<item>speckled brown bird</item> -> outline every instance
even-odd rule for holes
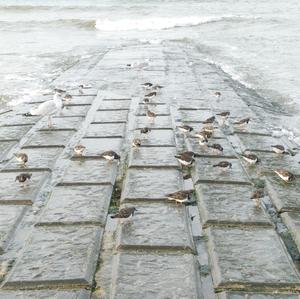
[[[158,94],[156,93],[158,92],[155,91],[151,92],[145,95],[145,97],[150,98],[152,98],[156,96]]]
[[[295,175],[288,171],[284,169],[274,169],[273,171],[283,180],[286,182],[290,182],[295,180]]]
[[[241,155],[244,160],[251,165],[253,165],[259,162],[260,161],[257,155],[250,153],[244,153]]]
[[[260,207],[261,203],[261,197],[262,199],[265,195],[265,193],[264,189],[260,188],[253,192],[250,198],[251,199],[252,199],[257,207]]]
[[[228,118],[230,114],[230,112],[228,111],[223,111],[225,112],[218,113],[215,115],[221,116],[223,118]]]
[[[25,183],[26,181],[31,179],[32,175],[32,173],[20,173],[22,174],[17,175],[15,179],[15,181],[17,181],[21,183]]]
[[[215,143],[207,146],[212,149],[214,151],[218,153],[222,153],[223,151],[223,147],[219,144]]]
[[[28,161],[28,155],[25,153],[18,153],[14,155],[16,156],[15,157],[18,162],[23,164],[24,166]]]
[[[274,153],[275,152],[277,154],[281,154],[285,153],[285,147],[282,145],[272,145],[271,147]]]
[[[120,160],[120,155],[119,155],[115,152],[111,150],[103,152],[100,156],[104,158],[109,161]]]
[[[215,116],[213,116],[208,118],[201,123],[205,124],[213,124],[215,121]]]
[[[215,96],[219,98],[221,96],[221,92],[217,91],[214,93]]]
[[[85,151],[86,147],[82,145],[78,145],[76,146],[75,146],[73,150],[74,150],[74,153],[78,156],[82,156],[83,152]]]
[[[193,192],[193,190],[185,190],[183,191],[179,191],[172,193],[166,195],[166,196],[168,200],[172,200],[176,202],[177,203],[185,203],[189,201],[190,199],[190,197]]]
[[[227,161],[222,161],[218,163],[213,165],[213,167],[216,167],[222,170],[224,170],[231,169],[232,167],[232,163]]]
[[[187,133],[193,131],[193,128],[190,126],[186,125],[182,125],[177,127],[179,130],[180,131],[184,133]]]
[[[156,117],[156,113],[153,112],[149,110],[148,109],[146,113],[147,115],[150,120],[154,120]]]
[[[250,118],[248,117],[249,118],[245,118],[240,120],[233,123],[235,125],[245,125],[249,123],[250,122]]]
[[[138,138],[134,138],[132,142],[132,147],[139,148],[141,145],[141,140]]]
[[[182,165],[187,167],[191,167],[195,161],[195,159],[188,154],[187,155],[183,154],[179,155],[175,155],[175,159],[176,157],[177,159],[180,163]]]
[[[127,207],[125,208],[120,209],[118,213],[115,214],[110,216],[112,219],[119,218],[126,218],[133,217],[135,212],[136,211],[138,210],[134,207]]]
[[[143,127],[145,128],[141,128],[140,131],[141,134],[147,134],[152,131],[151,130],[151,129],[147,127]]]

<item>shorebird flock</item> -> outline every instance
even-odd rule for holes
[[[203,126],[200,130],[196,130],[191,126],[184,124],[177,126],[178,131],[185,137],[188,136],[196,137],[200,147],[204,150],[211,150],[216,155],[222,155],[224,149],[221,144],[210,142],[218,125],[222,126],[229,122],[230,111],[223,111],[202,121]],[[48,128],[53,127],[51,117],[56,114],[61,112],[64,107],[64,103],[72,102],[72,96],[64,90],[56,88],[52,99],[42,103],[37,107],[24,114],[26,116],[39,115],[48,116]],[[154,123],[157,114],[149,109],[150,104],[154,104],[153,100],[160,92],[163,86],[147,82],[141,85],[145,92],[142,102],[144,105],[145,113],[149,123]],[[180,164],[183,169],[185,168],[189,169],[194,166],[196,159],[201,157],[201,155],[192,151],[186,151],[173,156]],[[165,195],[168,200],[183,204],[189,204],[194,190],[180,190]],[[143,144],[144,137],[151,133],[151,128],[145,127],[139,130],[140,137],[133,137],[131,145],[137,151]],[[286,169],[271,169],[285,183],[289,183],[295,180],[295,175]],[[119,210],[119,212],[111,216],[112,219],[118,218],[122,218],[126,219],[132,217],[137,210],[135,207],[127,207]],[[261,161],[256,154],[247,151],[239,155],[249,166],[254,166]],[[114,161],[120,161],[121,156],[113,150],[107,150],[99,155],[110,163]],[[261,199],[265,196],[265,192],[263,188],[257,188],[250,197],[258,208],[261,204]],[[233,166],[231,162],[225,160],[213,165],[210,167],[219,169],[220,173],[231,170]],[[26,168],[30,158],[25,152],[15,153],[16,160],[22,167]],[[16,176],[15,181],[19,182],[25,188],[32,177],[32,173],[22,173]],[[282,145],[278,144],[271,146],[272,151],[277,155],[292,154]],[[77,144],[73,150],[75,156],[79,157],[83,156],[86,149],[85,145]],[[231,123],[232,125],[244,128],[248,125],[251,119],[247,117]],[[79,87],[79,93],[84,94],[83,90],[92,86],[81,84]],[[222,96],[218,90],[214,94],[218,99]],[[183,178],[191,178],[190,173]]]

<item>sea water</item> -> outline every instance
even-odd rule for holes
[[[11,105],[19,105],[46,92],[52,81],[63,72],[82,58],[91,56],[95,53],[120,44],[149,42],[159,43],[165,40],[175,40],[192,45],[203,59],[218,66],[232,78],[259,94],[268,106],[273,105],[279,118],[278,128],[300,144],[300,2],[296,0],[283,1],[275,0],[156,0],[149,1],[141,0],[50,0],[5,0],[0,0],[0,103]]]

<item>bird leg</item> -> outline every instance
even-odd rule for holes
[[[50,114],[48,117],[48,127],[51,128],[53,127],[52,118]]]

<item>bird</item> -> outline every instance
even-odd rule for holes
[[[231,169],[232,167],[232,163],[231,163],[227,161],[222,161],[218,163],[213,165],[213,167],[217,167],[222,170],[224,170]]]
[[[68,94],[67,94],[63,97],[63,101],[68,102],[70,102],[72,99],[73,98],[72,95]]]
[[[245,118],[240,120],[233,123],[235,125],[245,125],[249,123],[250,119],[249,117],[247,118]]]
[[[152,98],[156,96],[158,94],[156,93],[158,92],[155,91],[151,92],[145,95],[145,97],[150,98]]]
[[[286,182],[290,182],[295,180],[295,175],[288,171],[284,169],[274,169],[273,171],[283,180]]]
[[[151,130],[151,129],[147,127],[143,127],[145,128],[141,128],[140,131],[141,134],[147,134],[152,131]]]
[[[18,181],[20,183],[25,183],[26,181],[31,179],[32,175],[32,173],[22,173],[18,175],[17,175],[15,179],[15,181]]]
[[[111,150],[103,152],[100,156],[104,158],[109,161],[120,160],[120,156],[115,152]]]
[[[202,128],[202,131],[205,132],[207,138],[211,138],[214,132],[214,126],[212,125],[208,125],[210,126],[206,126]]]
[[[230,112],[228,111],[223,111],[225,112],[218,113],[215,115],[221,116],[223,118],[228,118],[230,114]]]
[[[215,116],[213,116],[208,118],[201,123],[205,124],[213,124],[215,120]]]
[[[275,152],[277,154],[282,154],[286,153],[285,148],[284,146],[280,145],[272,145],[271,147],[274,153]]]
[[[165,87],[158,84],[156,84],[152,86],[152,90],[157,91],[158,91],[163,88]]]
[[[93,86],[90,84],[81,84],[77,87],[79,88],[79,92],[80,94],[84,94],[83,88],[84,89],[89,89]]]
[[[148,82],[141,84],[145,89],[149,89],[154,85],[152,83]]]
[[[218,98],[222,97],[221,96],[221,92],[217,91],[213,94]]]
[[[188,154],[182,154],[178,155],[175,155],[175,159],[176,157],[177,159],[180,163],[180,164],[184,166],[191,167],[195,161],[195,159]]]
[[[149,104],[150,103],[150,99],[145,97],[143,100],[144,105],[145,104]]]
[[[42,103],[36,108],[31,109],[30,112],[25,113],[24,116],[38,116],[42,115],[43,116],[48,115],[48,126],[49,128],[53,126],[52,123],[52,115],[53,115],[59,112],[63,109],[63,105],[61,97],[61,95],[59,92],[55,92],[55,93],[52,100],[49,100]]]
[[[153,112],[149,110],[148,109],[146,113],[148,117],[151,121],[155,121],[154,120],[156,116],[156,113]]]
[[[132,216],[134,216],[135,211],[136,211],[138,210],[134,207],[125,207],[127,208],[123,208],[119,210],[119,212],[115,214],[110,216],[112,219],[119,218],[128,218]]]
[[[180,155],[189,156],[192,158],[195,158],[200,156],[200,155],[192,151],[186,151],[181,153],[180,154]]]
[[[185,125],[181,125],[183,126],[178,126],[178,128],[181,132],[186,133],[193,131],[193,128],[191,126]]]
[[[265,195],[264,189],[260,188],[258,189],[252,193],[251,197],[249,198],[252,199],[257,207],[259,207],[261,203],[260,199],[264,197]]]
[[[202,130],[200,131],[196,133],[195,132],[195,137],[199,138],[199,141],[207,143],[208,142],[207,135],[205,132],[205,131]]]
[[[28,161],[28,155],[25,153],[18,153],[14,155],[16,156],[15,157],[18,162],[23,164],[24,166]]]
[[[61,95],[62,96],[66,94],[67,92],[67,91],[62,89],[56,88],[54,89],[54,93],[57,93]]]
[[[190,200],[190,196],[193,192],[195,190],[186,190],[184,191],[177,191],[172,193],[166,194],[166,196],[168,200],[172,200],[176,202],[177,203],[185,203],[189,201]]]
[[[247,154],[248,153],[244,153],[241,155],[244,160],[251,165],[253,165],[259,162],[259,158],[254,154],[251,153]]]
[[[85,151],[86,147],[82,145],[78,145],[74,147],[74,151],[77,156],[82,156],[83,152]]]
[[[132,147],[139,148],[141,145],[141,140],[138,138],[134,138],[132,142]]]
[[[222,153],[223,151],[223,147],[219,144],[213,143],[215,144],[208,145],[208,147],[219,153]]]

